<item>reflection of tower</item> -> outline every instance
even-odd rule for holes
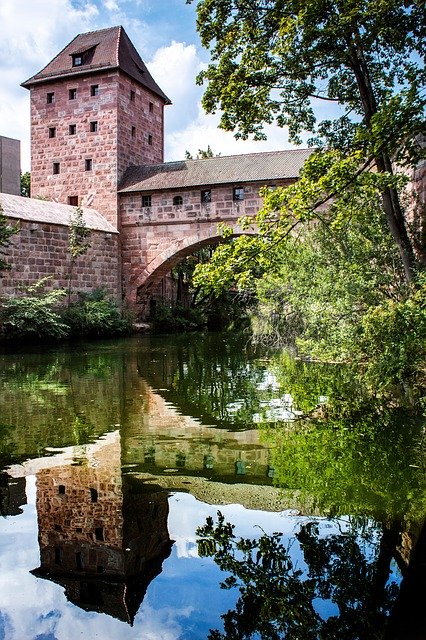
[[[33,572],[39,576],[46,577],[64,586],[67,598],[82,608],[106,613],[131,624],[151,580],[161,572],[162,561],[170,554],[171,544],[167,528],[168,504],[166,492],[150,491],[135,492],[121,477],[120,443],[118,434],[113,444],[98,443],[93,451],[75,465],[44,469],[37,474],[37,507],[41,566]]]

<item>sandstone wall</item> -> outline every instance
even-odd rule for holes
[[[20,231],[12,237],[10,244],[4,251],[5,260],[13,267],[8,271],[4,271],[0,280],[0,296],[19,295],[22,286],[26,287],[35,284],[39,279],[49,276],[46,288],[66,288],[68,284],[68,277],[70,265],[70,258],[68,250],[68,226],[20,220]],[[109,295],[121,299],[121,286],[119,270],[119,235],[97,231],[91,231],[91,245],[86,254],[77,259],[72,280],[73,291],[90,292],[99,287],[104,287]],[[16,224],[18,220],[12,219],[10,224]]]

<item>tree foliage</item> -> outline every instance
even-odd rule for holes
[[[408,232],[394,180],[391,157],[403,162],[415,161],[420,155],[415,135],[423,128],[425,98],[423,92],[425,72],[422,60],[426,27],[424,4],[413,0],[364,0],[355,4],[344,0],[305,0],[301,3],[288,0],[199,0],[197,25],[203,45],[210,49],[212,62],[198,77],[198,83],[208,82],[202,104],[208,112],[222,110],[221,127],[227,130],[236,130],[236,137],[246,138],[252,134],[256,139],[264,139],[263,125],[274,122],[288,128],[291,141],[300,143],[302,132],[313,132],[315,144],[339,151],[341,155],[328,167],[322,167],[325,176],[335,165],[340,175],[344,174],[348,186],[374,164],[376,188],[381,195],[383,211],[402,260],[407,281],[412,281],[417,266],[413,244]],[[341,110],[336,117],[317,120],[317,101],[336,103]],[[338,198],[342,192],[335,181],[326,198]],[[286,201],[280,202],[277,193],[275,210],[288,212]],[[425,261],[425,247],[420,258]]]
[[[76,262],[79,257],[85,254],[90,246],[90,238],[91,232],[88,228],[83,218],[83,212],[81,208],[77,207],[74,217],[70,221],[68,239],[68,249],[70,257],[70,264],[68,272],[68,303],[70,303],[72,290],[72,280],[74,272],[74,267]]]
[[[7,262],[6,257],[5,249],[10,243],[10,239],[13,235],[19,231],[18,225],[11,225],[6,217],[3,212],[2,208],[0,206],[0,278],[2,271],[10,269],[11,265]]]
[[[217,523],[210,516],[204,525],[197,530],[200,555],[213,557],[214,561],[227,576],[220,585],[224,589],[239,588],[239,597],[234,608],[223,614],[224,632],[210,630],[208,640],[248,640],[261,637],[270,640],[314,640],[318,638],[351,639],[356,640],[381,638],[385,622],[396,595],[396,583],[385,584],[390,570],[391,553],[382,553],[379,544],[374,553],[365,552],[375,533],[374,525],[352,522],[344,531],[337,521],[333,525],[341,532],[324,535],[319,522],[311,521],[301,524],[296,536],[307,570],[295,557],[294,552],[279,532],[269,535],[264,533],[258,538],[238,538],[234,531],[235,527],[218,512]],[[315,605],[319,599],[331,600],[336,612],[324,620]],[[398,537],[382,530],[382,541],[394,547]]]

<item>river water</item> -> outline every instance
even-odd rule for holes
[[[398,409],[380,410],[356,389],[342,368],[294,361],[288,354],[267,354],[253,349],[246,339],[213,334],[139,337],[118,341],[26,350],[0,355],[0,492],[2,516],[0,523],[0,640],[129,639],[178,640],[234,638],[343,639],[414,638],[425,616],[409,593],[421,532],[426,506],[422,421]]]

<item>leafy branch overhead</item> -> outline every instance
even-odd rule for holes
[[[416,246],[408,231],[397,188],[393,180],[393,160],[413,166],[424,153],[415,136],[423,130],[426,99],[424,89],[426,74],[423,62],[426,21],[423,3],[412,0],[362,0],[355,4],[341,0],[307,0],[297,3],[286,0],[199,0],[197,4],[197,26],[203,45],[210,50],[211,64],[197,76],[200,84],[207,83],[202,103],[207,112],[221,111],[220,127],[234,132],[237,138],[265,139],[264,126],[272,123],[288,128],[290,142],[300,144],[305,133],[312,133],[310,144],[340,153],[339,165],[346,155],[353,164],[353,175],[357,177],[360,166],[366,171],[373,167],[377,177],[375,188],[381,199],[384,216],[400,255],[407,282],[412,282],[419,267],[426,263],[426,248]],[[325,116],[319,116],[321,103],[328,105]],[[286,203],[277,202],[277,208],[283,211]]]

